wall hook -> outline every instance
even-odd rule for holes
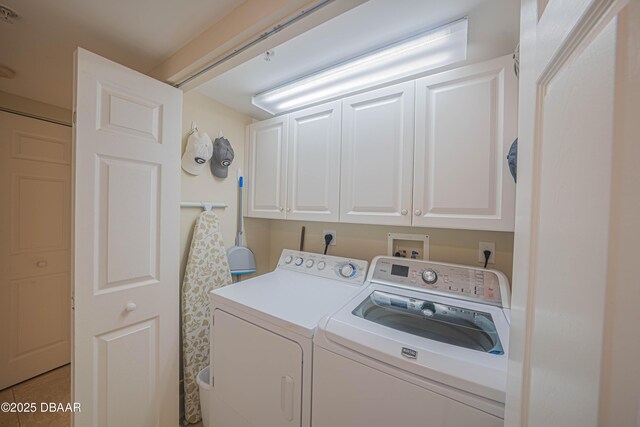
[[[218,136],[218,138],[224,138],[224,136],[222,130],[220,130]]]
[[[193,134],[194,132],[198,131],[197,124],[195,121],[192,121],[191,125],[191,129],[189,133],[189,134]]]

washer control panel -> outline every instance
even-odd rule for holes
[[[428,292],[509,308],[509,301],[510,297],[507,278],[501,272],[474,267],[427,261],[414,260],[392,257],[379,257],[374,260],[371,281],[389,285],[397,285],[415,288]]]
[[[363,284],[366,277],[368,262],[360,260],[333,256],[285,249],[282,253],[277,267],[291,270],[322,277],[334,279],[356,284]]]

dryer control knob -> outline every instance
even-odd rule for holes
[[[422,278],[424,282],[428,284],[432,284],[436,283],[438,277],[436,272],[432,269],[427,269],[422,272]]]
[[[297,266],[301,266],[303,263],[304,262],[302,258],[301,259],[300,257],[295,260],[295,265]]]
[[[353,264],[349,263],[345,263],[345,264],[341,266],[339,272],[341,276],[345,278],[349,278],[353,276],[355,274],[356,268]]]
[[[286,264],[290,264],[292,262],[293,258],[293,257],[289,255],[289,256],[286,257],[284,261]]]
[[[318,270],[322,270],[326,267],[326,263],[324,261],[320,261],[319,263],[318,261],[317,268]]]
[[[311,268],[314,264],[314,261],[310,259],[306,261],[305,265],[307,268]]]

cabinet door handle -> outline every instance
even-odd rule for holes
[[[287,212],[291,212],[291,208],[287,208],[286,210]]]
[[[36,262],[36,266],[39,268],[44,268],[48,266],[48,262],[45,260],[41,260]]]
[[[133,302],[130,302],[126,304],[125,309],[128,312],[132,312],[136,310],[137,309],[137,305]]]
[[[280,213],[281,212],[285,210],[284,209],[281,205],[279,208]]]
[[[402,209],[401,212],[402,215],[407,215],[408,213],[407,209]]]
[[[294,392],[294,382],[293,378],[287,375],[283,375],[281,378],[281,409],[285,415],[287,421],[293,421]]]
[[[420,216],[422,214],[421,210],[415,210],[414,213],[415,216]]]

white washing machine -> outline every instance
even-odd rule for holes
[[[495,427],[503,425],[507,371],[509,324],[508,312],[510,296],[507,278],[498,271],[441,263],[379,256],[372,263],[364,288],[341,308],[321,321],[314,337],[314,351],[312,421],[313,427],[358,426],[377,427],[420,425],[432,427]]]
[[[365,280],[368,263],[364,261],[289,250],[284,250],[276,268],[273,272],[213,291],[210,295],[212,317],[211,340],[211,427],[238,427],[261,426],[268,427],[295,426],[309,427],[311,419],[312,338],[319,319],[343,305],[360,290]]]

